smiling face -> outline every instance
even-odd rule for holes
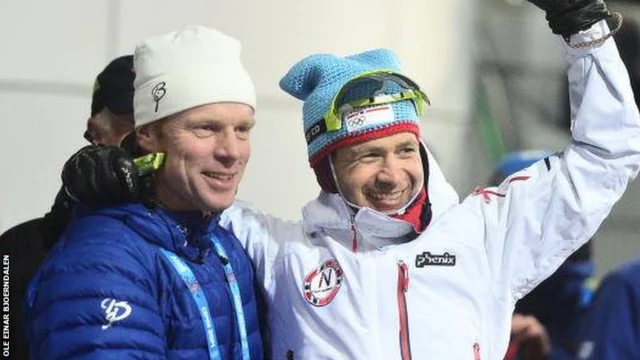
[[[167,153],[164,165],[155,175],[156,197],[165,207],[175,211],[200,210],[204,212],[217,212],[228,208],[233,201],[250,155],[249,133],[255,123],[253,109],[248,105],[237,103],[214,103],[193,108],[172,116],[165,120],[151,124],[138,130],[138,141],[142,147],[153,152],[161,151]]]
[[[336,150],[333,155],[333,160],[336,178],[342,196],[351,203],[361,207],[367,207],[383,213],[393,213],[406,205],[421,188],[424,178],[423,168],[419,148],[419,142],[413,133],[405,132],[373,140],[357,145]]]

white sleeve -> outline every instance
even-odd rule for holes
[[[569,255],[591,238],[638,172],[640,160],[640,120],[626,69],[621,61],[613,38],[595,47],[573,49],[564,44],[569,65],[568,73],[572,122],[572,141],[562,152],[547,158],[509,177],[497,188],[490,188],[467,199],[467,204],[480,207],[485,223],[485,246],[492,273],[500,288],[507,288],[515,300],[522,297],[555,271]],[[573,37],[572,42],[580,42],[591,37],[598,38],[609,32],[606,23],[601,21],[590,29]]]
[[[282,254],[284,242],[299,238],[301,227],[299,223],[279,219],[263,212],[247,202],[236,200],[230,208],[224,211],[219,224],[233,233],[241,243],[254,265],[257,280],[262,286],[267,295],[271,295],[273,272],[277,260]]]

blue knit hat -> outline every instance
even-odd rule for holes
[[[312,167],[336,149],[353,145],[402,132],[411,132],[420,137],[419,120],[419,112],[426,97],[413,81],[400,74],[399,60],[394,53],[386,49],[377,49],[345,57],[328,54],[316,54],[305,58],[293,66],[280,82],[280,87],[286,92],[303,101],[303,117],[304,129],[307,140],[309,162]],[[330,129],[331,121],[326,122],[327,114],[334,114],[333,120],[338,129]],[[418,94],[422,97],[406,99],[397,95],[407,93]],[[374,98],[387,101],[374,101]]]
[[[523,151],[516,151],[507,153],[503,155],[495,167],[489,183],[489,185],[497,186],[506,178],[514,173],[519,171],[532,165],[536,162],[553,154],[551,151],[543,150],[525,150]]]

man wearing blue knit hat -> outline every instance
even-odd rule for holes
[[[429,100],[414,82],[400,73],[399,60],[390,50],[378,49],[342,58],[334,55],[325,54],[313,55],[297,63],[280,82],[281,89],[304,101],[303,118],[310,165],[314,169],[319,183],[325,192],[342,194],[351,208],[358,209],[364,207],[377,210],[387,215],[404,219],[412,225],[415,233],[421,232],[432,214],[427,200],[422,157],[426,156],[426,147],[420,145],[421,139],[419,123],[424,106]],[[384,174],[388,177],[378,176],[372,179],[351,170],[359,163],[361,154],[373,160],[394,154],[398,155],[394,167],[385,168]],[[372,176],[379,171],[379,164],[375,161],[368,162],[375,165],[366,168]],[[358,241],[354,238],[352,247],[358,249]],[[387,143],[395,147],[398,142],[403,148],[389,148]],[[457,201],[454,190],[450,189],[449,194]],[[369,142],[369,147],[360,145]],[[392,193],[387,193],[389,188],[393,188]]]
[[[389,50],[375,50],[345,57],[326,54],[312,55],[295,64],[279,83],[283,90],[303,101],[303,118],[309,158],[323,192],[304,207],[302,223],[288,223],[265,214],[240,201],[223,212],[220,225],[233,231],[252,259],[267,302],[273,359],[462,359],[502,359],[509,340],[510,322],[515,302],[546,278],[593,234],[640,169],[640,118],[624,68],[605,20],[611,15],[599,0],[565,2],[537,0],[533,3],[545,10],[553,32],[562,35],[568,63],[573,112],[573,141],[562,153],[548,157],[506,178],[499,186],[478,190],[461,203],[420,137],[419,118],[428,99],[413,81],[400,73],[397,59]]]
[[[460,202],[422,140],[418,123],[428,99],[415,83],[400,73],[397,58],[389,50],[375,50],[345,57],[326,54],[312,55],[295,64],[279,83],[282,89],[304,102],[303,117],[309,161],[323,190],[317,199],[304,206],[302,225],[284,223],[241,204],[225,211],[224,218],[247,248],[266,291],[274,357],[293,359],[502,359],[507,348],[514,304],[544,280],[591,237],[629,183],[636,176],[640,162],[640,121],[626,75],[604,20],[592,22],[585,31],[568,37],[564,44],[570,65],[569,78],[573,93],[574,141],[561,153],[547,157],[506,178],[499,186],[479,190]]]
[[[563,43],[569,66],[569,81],[572,91],[573,141],[563,152],[549,156],[506,178],[499,186],[477,190],[461,203],[420,136],[419,119],[428,98],[412,80],[400,74],[397,58],[388,50],[375,50],[345,57],[326,54],[312,55],[295,64],[279,83],[282,89],[304,102],[302,113],[309,158],[323,192],[304,207],[302,224],[287,224],[240,203],[224,212],[223,219],[244,243],[266,292],[273,358],[296,359],[501,359],[506,353],[514,304],[553,273],[570,255],[590,239],[640,167],[640,119],[626,73],[604,19],[611,15],[600,1],[586,1],[569,9],[556,2],[535,2],[546,11],[553,31],[564,36]]]

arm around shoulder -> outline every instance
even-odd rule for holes
[[[263,212],[248,202],[236,200],[233,205],[222,213],[220,225],[233,233],[245,249],[254,264],[258,280],[266,290],[270,288],[273,268],[277,258],[282,253],[285,242],[292,242],[303,237],[301,223],[284,220]]]

